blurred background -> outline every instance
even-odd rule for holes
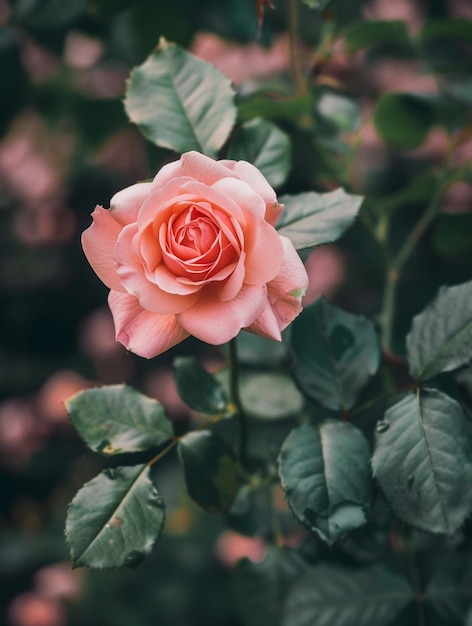
[[[159,466],[158,486],[168,506],[168,521],[158,549],[135,571],[88,572],[70,569],[63,530],[68,504],[79,487],[103,468],[101,460],[87,450],[70,427],[63,400],[89,385],[127,382],[162,401],[180,431],[193,420],[175,393],[170,365],[176,353],[198,353],[210,367],[223,363],[223,355],[191,340],[150,363],[128,353],[114,339],[114,329],[106,303],[107,291],[87,264],[80,245],[80,234],[88,225],[96,203],[108,207],[111,196],[120,189],[151,176],[176,155],[148,144],[126,118],[122,101],[129,69],[143,62],[163,35],[216,65],[239,86],[243,117],[257,116],[261,91],[274,100],[291,91],[289,2],[275,0],[258,39],[257,0],[172,0],[0,0],[0,335],[0,622],[12,626],[226,625],[240,624],[229,582],[231,569],[238,557],[262,558],[262,540],[224,529],[223,520],[199,512],[185,497],[180,471],[171,458]],[[319,125],[305,124],[295,109],[275,109],[272,118],[293,138],[293,168],[281,192],[332,189],[342,184],[354,192],[389,199],[442,160],[448,147],[442,128],[432,127],[418,148],[404,152],[393,151],[377,134],[370,118],[379,95],[392,90],[436,94],[438,79],[424,71],[405,47],[347,53],[342,37],[315,59],[312,54],[320,39],[320,16],[300,3],[298,54],[304,71],[312,77]],[[374,315],[379,309],[382,275],[375,249],[361,221],[340,244],[317,248],[306,261],[311,281],[306,303],[323,293],[354,312]],[[419,310],[440,284],[469,279],[472,257],[471,189],[467,180],[453,186],[444,201],[440,221],[427,238],[417,271],[430,277],[418,288],[404,284],[404,318],[397,322],[403,333],[413,313]],[[340,2],[335,18],[340,29],[361,20],[404,20],[412,37],[429,18],[472,18],[472,4],[467,0],[368,0]],[[398,220],[397,238],[411,225],[428,194],[427,176],[424,185],[406,197],[407,212]],[[470,131],[453,154],[457,162],[471,158]],[[342,92],[342,107],[331,99]],[[469,92],[464,105],[472,103]]]

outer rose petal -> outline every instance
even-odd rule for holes
[[[223,163],[236,174],[239,179],[247,183],[264,201],[266,205],[266,213],[265,218],[271,225],[275,225],[281,212],[283,207],[279,204],[274,190],[259,170],[253,165],[245,161],[236,161],[224,160]]]
[[[128,294],[111,291],[108,298],[108,302],[113,316],[116,333],[116,340],[121,343],[130,351],[145,358],[152,358],[176,345],[189,336],[188,332],[183,329],[174,315],[160,315],[143,310],[136,298]]]
[[[117,221],[124,226],[136,221],[139,210],[144,202],[150,194],[152,185],[151,183],[138,183],[122,190],[116,193],[112,198],[110,202],[110,210]]]
[[[243,285],[242,289],[234,299],[226,302],[220,302],[214,289],[203,291],[200,299],[192,308],[176,316],[178,320],[190,334],[207,343],[214,345],[219,345],[227,342],[235,337],[241,329],[250,325],[263,312],[267,299],[267,291],[265,286],[259,287]]]
[[[83,232],[81,241],[84,252],[90,264],[99,278],[108,288],[120,291],[125,291],[115,270],[114,263],[114,252],[117,239],[123,227],[116,220],[112,212],[97,205],[92,215],[93,221],[92,225]]]
[[[308,287],[308,275],[302,262],[291,241],[285,237],[280,237],[283,245],[283,254],[282,263],[278,275],[268,283],[268,303],[264,312],[247,330],[276,339],[274,328],[274,317],[277,322],[279,331],[284,330],[302,310],[301,299]]]
[[[235,176],[227,166],[225,161],[216,161],[196,151],[191,151],[182,155],[180,159],[163,167],[158,173],[152,182],[153,190],[159,188],[177,177],[186,176],[190,177],[206,185],[210,186],[219,179],[231,176]]]

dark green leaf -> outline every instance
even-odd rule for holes
[[[396,20],[381,21],[381,20],[367,20],[350,25],[345,37],[346,47],[349,53],[352,53],[370,46],[378,44],[392,43],[408,43],[409,41],[407,26],[404,21]]]
[[[209,431],[190,432],[180,440],[178,447],[179,456],[183,466],[187,488],[190,496],[197,505],[211,513],[215,513],[228,511],[236,493],[238,485],[236,459],[233,451],[223,439]]]
[[[435,122],[435,100],[427,95],[408,93],[395,93],[391,92],[382,95],[378,101],[373,117],[375,126],[381,138],[388,144],[399,149],[410,149],[418,147],[424,142],[429,131]]]
[[[413,599],[413,590],[404,578],[395,574],[380,565],[361,569],[344,568],[330,565],[319,565],[310,569],[289,591],[282,626],[387,626]]]
[[[278,233],[290,239],[297,250],[308,248],[337,240],[353,222],[358,212],[362,202],[362,197],[348,194],[342,188],[326,193],[306,192],[291,196],[287,195],[280,198],[280,202],[285,206],[284,210],[277,224]]]
[[[447,259],[460,258],[472,258],[472,238],[469,236],[472,231],[472,213],[468,212],[462,212],[460,213],[442,213],[438,215],[433,224],[431,232],[431,239],[435,252]],[[462,206],[468,201],[464,198]]]
[[[32,27],[49,29],[62,27],[77,19],[85,12],[87,0],[69,0],[65,3],[61,0],[16,0],[16,2],[12,3],[13,13],[16,19],[25,22]]]
[[[160,403],[125,385],[109,385],[79,392],[66,401],[66,407],[74,427],[85,442],[93,450],[107,456],[129,452],[139,452],[164,443],[173,437],[174,431],[172,424],[167,417],[164,408]]]
[[[443,620],[445,624],[464,624],[468,611],[472,605],[472,580],[471,553],[440,553],[434,562],[432,574],[426,589],[426,601]]]
[[[236,160],[245,160],[256,166],[262,173],[273,187],[277,187],[285,183],[290,167],[291,147],[289,137],[275,125],[270,122],[259,119],[253,119],[243,125],[229,147],[228,158]]]
[[[222,414],[226,412],[228,408],[228,402],[225,390],[217,378],[205,370],[197,361],[194,357],[180,357],[174,360],[174,367],[175,379],[178,392],[183,401],[192,409],[199,412],[209,414]]]
[[[279,458],[279,471],[283,488],[292,511],[299,521],[330,543],[334,542],[350,530],[361,526],[365,523],[371,506],[372,494],[370,471],[370,452],[368,444],[361,431],[348,423],[332,420],[328,420],[315,426],[303,425],[293,430],[283,444]]]
[[[415,378],[424,380],[432,377],[442,372],[450,371],[467,364],[472,360],[472,281],[452,287],[443,287],[430,305],[413,319],[412,328],[407,338],[407,345],[408,361],[411,373]]]
[[[452,98],[470,107],[472,104],[472,77],[469,73],[464,75],[450,76],[444,81],[443,86],[445,92]]]
[[[301,0],[303,4],[307,6],[311,9],[313,9],[317,11],[324,11],[329,5],[334,3],[336,1],[334,0]]]
[[[472,440],[470,423],[460,405],[446,394],[434,389],[419,389],[410,393],[386,412],[384,420],[377,424],[376,446],[372,461],[374,474],[395,514],[407,523],[426,531],[450,534],[460,527],[472,508],[470,495],[464,486],[472,482]]]
[[[316,101],[316,110],[322,118],[334,124],[338,131],[343,132],[353,132],[360,124],[362,120],[359,106],[355,100],[345,95],[329,90],[325,90]]]
[[[310,397],[329,409],[340,410],[348,410],[355,404],[359,392],[377,370],[380,360],[380,348],[373,324],[365,318],[345,312],[327,302],[324,298],[319,298],[316,302],[305,309],[292,325],[291,345],[295,356],[294,375],[301,389]]]
[[[126,93],[125,105],[129,118],[138,125],[145,136],[159,146],[179,152],[195,150],[214,157],[227,139],[234,123],[236,115],[236,109],[234,103],[234,92],[229,80],[213,66],[193,56],[177,45],[169,43],[162,39],[158,48],[142,65],[132,71]]]
[[[165,410],[159,402],[144,395],[126,385],[113,385],[81,391],[66,401],[66,407],[72,422],[79,435],[91,449],[106,456],[122,453],[142,451],[161,444],[171,439],[174,433],[172,424],[166,416]]]
[[[281,373],[267,372],[265,373],[252,373],[241,379],[241,394],[244,407],[249,415],[262,419],[281,419],[299,414],[303,407],[304,403],[303,397],[297,389],[292,378]]]
[[[466,75],[470,74],[472,34],[472,21],[464,18],[432,20],[426,22],[420,34],[423,54],[432,70],[437,73],[455,73],[463,71]]]
[[[98,476],[83,486],[70,505],[66,525],[66,533],[71,552],[73,567],[86,566],[96,568],[105,568],[125,566],[134,567],[150,552],[161,533],[165,519],[164,504],[149,476],[149,468],[144,465],[132,467],[123,467],[105,470]]]
[[[307,567],[295,551],[285,548],[268,547],[263,561],[259,563],[254,563],[244,558],[237,564],[234,577],[234,591],[238,609],[241,615],[244,626],[281,626],[282,612],[285,598],[288,589]]]

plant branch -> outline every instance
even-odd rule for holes
[[[298,20],[298,0],[288,0],[289,26],[289,38],[290,60],[290,69],[295,89],[297,95],[302,96],[307,93],[306,83],[301,70],[299,62],[297,46]]]

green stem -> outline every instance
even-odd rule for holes
[[[449,184],[445,184],[442,180],[426,209],[413,229],[409,234],[395,256],[391,260],[387,262],[387,274],[385,282],[381,319],[382,341],[383,348],[387,352],[392,352],[394,318],[396,306],[396,302],[398,283],[405,264],[417,245],[419,241],[432,222],[440,206],[441,200],[444,193]]]
[[[290,69],[297,96],[304,96],[307,92],[306,84],[298,60],[297,42],[298,24],[298,0],[288,0],[289,22],[289,37],[290,59]]]
[[[380,395],[375,397],[371,400],[365,403],[358,407],[350,413],[350,417],[353,417],[358,414],[372,407],[381,402],[395,397],[406,393],[416,388],[416,385],[411,385],[400,390],[397,390]]]
[[[239,391],[239,375],[236,337],[229,341],[229,355],[230,377],[230,401],[236,410],[239,426],[239,458],[242,466],[246,465],[247,457],[247,448],[248,430],[247,417],[241,403]]]

